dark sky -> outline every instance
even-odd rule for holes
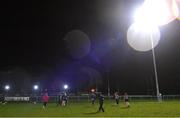
[[[151,51],[147,52],[138,52],[132,49],[128,44],[126,40],[126,33],[128,28],[131,24],[133,11],[143,0],[59,0],[45,0],[41,1],[37,0],[25,1],[8,0],[1,3],[1,19],[0,26],[1,32],[0,39],[0,85],[7,83],[11,83],[13,87],[21,89],[24,86],[30,89],[32,84],[37,83],[44,88],[57,88],[64,83],[70,84],[71,88],[75,90],[87,91],[91,88],[97,85],[99,90],[106,92],[107,90],[107,78],[110,77],[110,84],[112,92],[116,90],[127,91],[131,94],[150,94],[155,93],[155,83],[152,56]],[[164,94],[180,94],[180,66],[180,51],[179,49],[180,43],[179,39],[180,35],[180,21],[176,20],[165,26],[160,27],[161,33],[161,39],[158,46],[155,49],[160,90]]]

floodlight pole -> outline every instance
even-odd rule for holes
[[[110,88],[109,81],[109,77],[108,79],[108,97],[110,97]]]
[[[110,89],[109,76],[109,71],[107,71],[107,76],[108,84],[107,82],[108,86],[108,96],[110,99]]]
[[[153,63],[155,76],[156,88],[157,100],[160,101],[160,97],[159,86],[158,78],[157,71],[156,61],[154,49],[153,38],[152,34],[150,37],[152,49]]]

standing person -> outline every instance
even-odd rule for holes
[[[118,92],[115,92],[114,97],[115,97],[116,105],[120,104],[119,103],[119,97]]]
[[[3,103],[3,95],[0,94],[0,103]]]
[[[65,103],[66,107],[68,103],[68,96],[66,92],[65,93]]]
[[[99,97],[99,113],[100,111],[104,112],[103,104],[104,102],[104,97],[100,92]]]
[[[62,97],[60,93],[57,97],[57,106],[61,105]]]
[[[49,100],[49,98],[48,93],[45,93],[42,97],[43,105],[44,110],[45,109]]]
[[[129,98],[127,93],[125,91],[124,97],[125,105],[127,108],[130,107]]]
[[[2,95],[0,95],[0,103],[4,105],[8,102],[5,101],[5,97],[2,93]]]
[[[66,106],[68,101],[67,100],[67,94],[65,92],[62,96],[62,106]]]
[[[96,96],[94,92],[91,94],[91,101],[92,105],[94,105],[96,98]]]

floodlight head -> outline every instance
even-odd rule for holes
[[[10,86],[9,85],[5,85],[4,89],[8,91],[10,88]]]
[[[34,90],[38,90],[39,88],[39,86],[37,85],[35,85],[33,86]]]
[[[171,0],[169,3],[170,0],[145,0],[145,1],[142,5],[142,6],[138,8],[135,12],[134,17],[134,21],[140,23],[143,27],[156,26],[161,26],[166,24],[175,19],[179,16],[178,8],[176,3],[175,0]]]
[[[65,90],[68,89],[68,85],[66,84],[63,86]]]

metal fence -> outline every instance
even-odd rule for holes
[[[157,101],[157,97],[156,96],[146,95],[129,95],[129,100],[132,101]],[[84,96],[69,96],[68,99],[70,102],[90,102],[91,98],[90,95],[85,95],[87,96],[82,95]],[[180,95],[163,95],[162,98],[163,101],[174,100],[180,100]],[[49,102],[56,102],[58,101],[58,97],[56,96],[50,96]],[[41,96],[35,96],[37,97],[33,97],[29,100],[34,100],[38,102],[41,102]],[[114,100],[114,96],[105,96],[105,100]],[[122,101],[124,100],[124,96],[120,96],[120,100]]]
[[[157,101],[157,97],[156,96],[148,95],[129,95],[129,100],[132,101]],[[91,98],[89,94],[85,94],[87,95],[81,95],[77,96],[73,95],[68,96],[68,101],[71,102],[90,102]],[[162,95],[162,99],[163,101],[174,100],[180,100],[180,95]],[[22,96],[25,97],[29,97],[29,101],[32,102],[42,102],[42,96]],[[49,96],[50,100],[49,98],[49,102],[57,102],[58,100],[58,96],[52,95],[54,96]],[[114,98],[114,96],[105,96],[105,100],[113,100]],[[120,96],[120,100],[122,101],[124,100],[124,96]],[[14,96],[7,96],[10,97],[16,97]],[[17,97],[16,99],[18,100]]]

